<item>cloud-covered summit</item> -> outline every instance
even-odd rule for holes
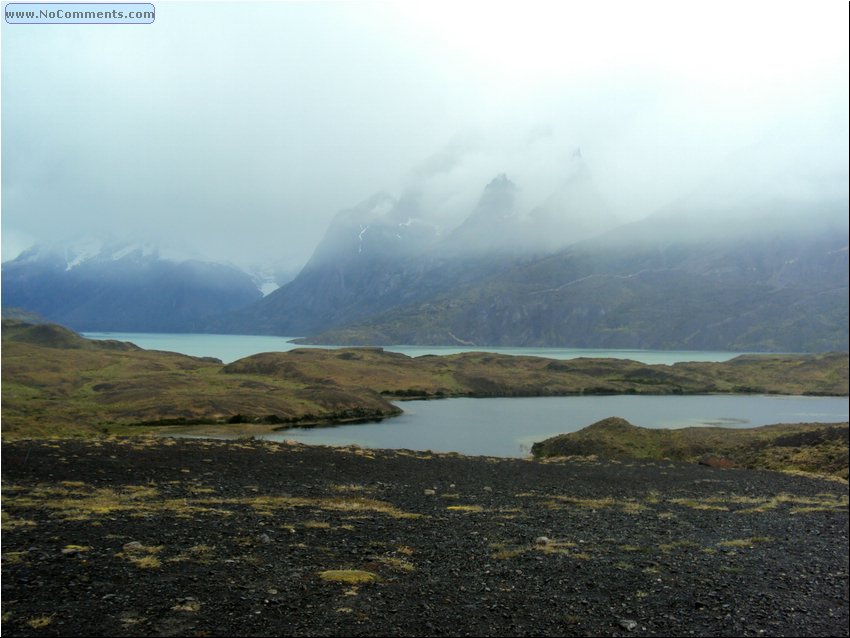
[[[619,221],[638,220],[690,193],[734,154],[769,134],[786,140],[780,154],[806,158],[805,164],[847,188],[847,151],[823,140],[847,140],[848,84],[847,4],[717,3],[710,13],[695,5],[655,0],[632,6],[607,3],[501,3],[487,7],[486,22],[474,4],[412,3],[162,3],[155,23],[138,28],[2,25],[2,204],[3,260],[9,261],[30,245],[78,235],[145,237],[145,241],[174,240],[191,251],[246,266],[272,261],[293,269],[306,263],[336,213],[382,189],[419,211],[409,217],[430,217],[441,230],[459,226],[477,204],[484,185],[502,172],[517,185],[516,212],[524,216],[558,190],[576,145],[592,170],[594,187]],[[815,127],[826,135],[799,134]]]

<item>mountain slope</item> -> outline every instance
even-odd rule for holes
[[[791,234],[752,234],[732,239],[698,241],[682,232],[652,242],[658,223],[670,224],[664,217],[648,220],[544,258],[511,269],[476,285],[460,286],[429,299],[341,329],[317,335],[311,340],[318,343],[441,344],[460,342],[479,345],[556,346],[611,348],[708,349],[771,351],[848,350],[848,237],[846,229],[819,229]]]
[[[178,262],[159,258],[157,254],[134,246],[112,247],[87,251],[69,251],[55,247],[30,249],[14,260],[2,265],[3,306],[21,308],[77,330],[102,331],[178,332],[204,331],[210,316],[245,306],[262,297],[249,276],[232,266],[193,260]]]

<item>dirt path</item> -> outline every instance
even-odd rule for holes
[[[19,442],[2,445],[2,630],[9,635],[261,635],[848,635],[848,485],[774,473],[663,463],[552,463],[266,443],[128,439],[116,441]]]

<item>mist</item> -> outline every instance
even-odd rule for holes
[[[154,25],[2,25],[2,260],[12,259],[32,243],[109,236],[167,245],[167,252],[254,267],[273,262],[293,269],[307,261],[335,214],[381,191],[414,201],[422,215],[445,229],[457,226],[474,208],[486,184],[502,172],[517,185],[517,209],[527,212],[544,203],[567,177],[577,148],[593,176],[594,184],[617,218],[627,223],[696,196],[707,210],[727,199],[846,200],[848,184],[848,9],[846,3],[714,3],[710,9],[670,2],[570,4],[562,8],[550,3],[157,3]]]

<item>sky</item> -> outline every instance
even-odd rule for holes
[[[102,236],[160,242],[186,254],[255,267],[274,261],[294,268],[306,262],[334,215],[380,191],[418,194],[428,215],[447,227],[460,222],[493,176],[505,172],[519,187],[523,206],[533,207],[557,187],[578,147],[602,194],[623,221],[637,219],[688,195],[747,148],[762,148],[766,163],[777,162],[845,193],[847,189],[848,56],[848,3],[836,0],[813,2],[545,2],[156,2],[156,21],[146,25],[2,25],[2,261],[10,260],[33,243]]]

